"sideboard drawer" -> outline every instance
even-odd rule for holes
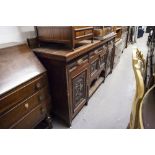
[[[20,86],[19,88],[14,91],[11,91],[13,92],[8,94],[10,95],[6,95],[3,99],[3,96],[0,100],[0,115],[4,113],[4,112],[8,110],[19,102],[30,96],[34,93],[41,89],[42,88],[46,85],[47,85],[47,78],[45,73],[44,75],[40,76],[40,77],[28,82],[24,86]]]
[[[32,96],[20,103],[10,110],[2,115],[1,117],[0,115],[0,128],[10,128],[10,126],[20,119],[28,113],[34,108],[39,105],[45,103],[49,101],[48,98],[49,100],[48,88],[46,87],[44,88],[43,88],[38,92],[32,95]]]
[[[37,124],[37,123],[41,121],[46,117],[47,111],[46,104],[41,104],[39,105],[26,115],[11,127],[11,128],[20,129],[24,129],[28,128],[26,129],[34,128]]]
[[[69,73],[70,73],[75,70],[79,70],[77,69],[82,67],[80,66],[83,66],[88,63],[88,55],[86,55],[76,60],[72,63],[68,65],[68,69]]]

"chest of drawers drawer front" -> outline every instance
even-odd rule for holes
[[[38,122],[42,121],[45,117],[47,112],[46,105],[47,104],[43,104],[39,105],[36,107],[26,115],[22,118],[10,128],[21,129],[27,129],[34,128],[37,124]]]
[[[46,87],[44,88],[41,89],[41,90],[34,94],[29,98],[20,103],[10,110],[2,115],[1,117],[0,115],[0,128],[10,128],[10,126],[20,119],[34,108],[39,105],[47,102],[49,98],[48,92],[48,88]]]
[[[0,100],[0,114],[1,114],[6,111],[8,110],[19,102],[27,98],[42,88],[46,85],[47,85],[47,79],[46,75],[42,75],[44,76],[40,76],[40,77],[29,82],[23,86],[22,86],[11,93],[9,93],[9,95],[4,97],[1,99]]]

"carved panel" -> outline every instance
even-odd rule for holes
[[[72,85],[73,89],[72,87],[73,94],[72,99],[73,97],[73,104],[74,110],[85,98],[86,100],[87,95],[86,97],[87,93],[86,95],[86,85],[87,87],[86,78],[86,72],[84,72],[75,77],[72,81]]]
[[[93,61],[95,62],[91,63],[90,67],[90,71],[91,77],[98,69],[98,61]]]

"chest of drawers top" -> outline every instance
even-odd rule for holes
[[[46,71],[45,69],[40,62],[26,44],[21,44],[15,45],[17,44],[11,44],[11,46],[7,45],[7,47],[6,47],[2,45],[0,47],[0,98],[1,98],[7,95],[7,93],[21,85],[26,82],[38,76]]]

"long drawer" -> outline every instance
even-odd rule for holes
[[[43,75],[33,80],[28,82],[22,86],[21,86],[7,95],[6,95],[0,99],[0,115],[4,113],[10,109],[10,108],[14,106],[19,102],[20,102],[25,99],[32,95],[32,94],[36,92],[42,88],[46,85],[47,85],[47,78],[46,74]]]
[[[18,129],[27,129],[34,128],[38,123],[38,122],[42,121],[45,117],[47,112],[46,105],[47,104],[41,104],[39,105],[26,115],[16,123],[12,126],[11,127],[11,128]]]
[[[42,88],[41,90],[34,94],[30,97],[17,105],[2,115],[0,117],[0,128],[10,128],[10,126],[16,122],[28,113],[34,108],[39,105],[41,105],[45,103],[48,104],[47,102],[49,102],[49,99],[48,88],[46,87]]]

